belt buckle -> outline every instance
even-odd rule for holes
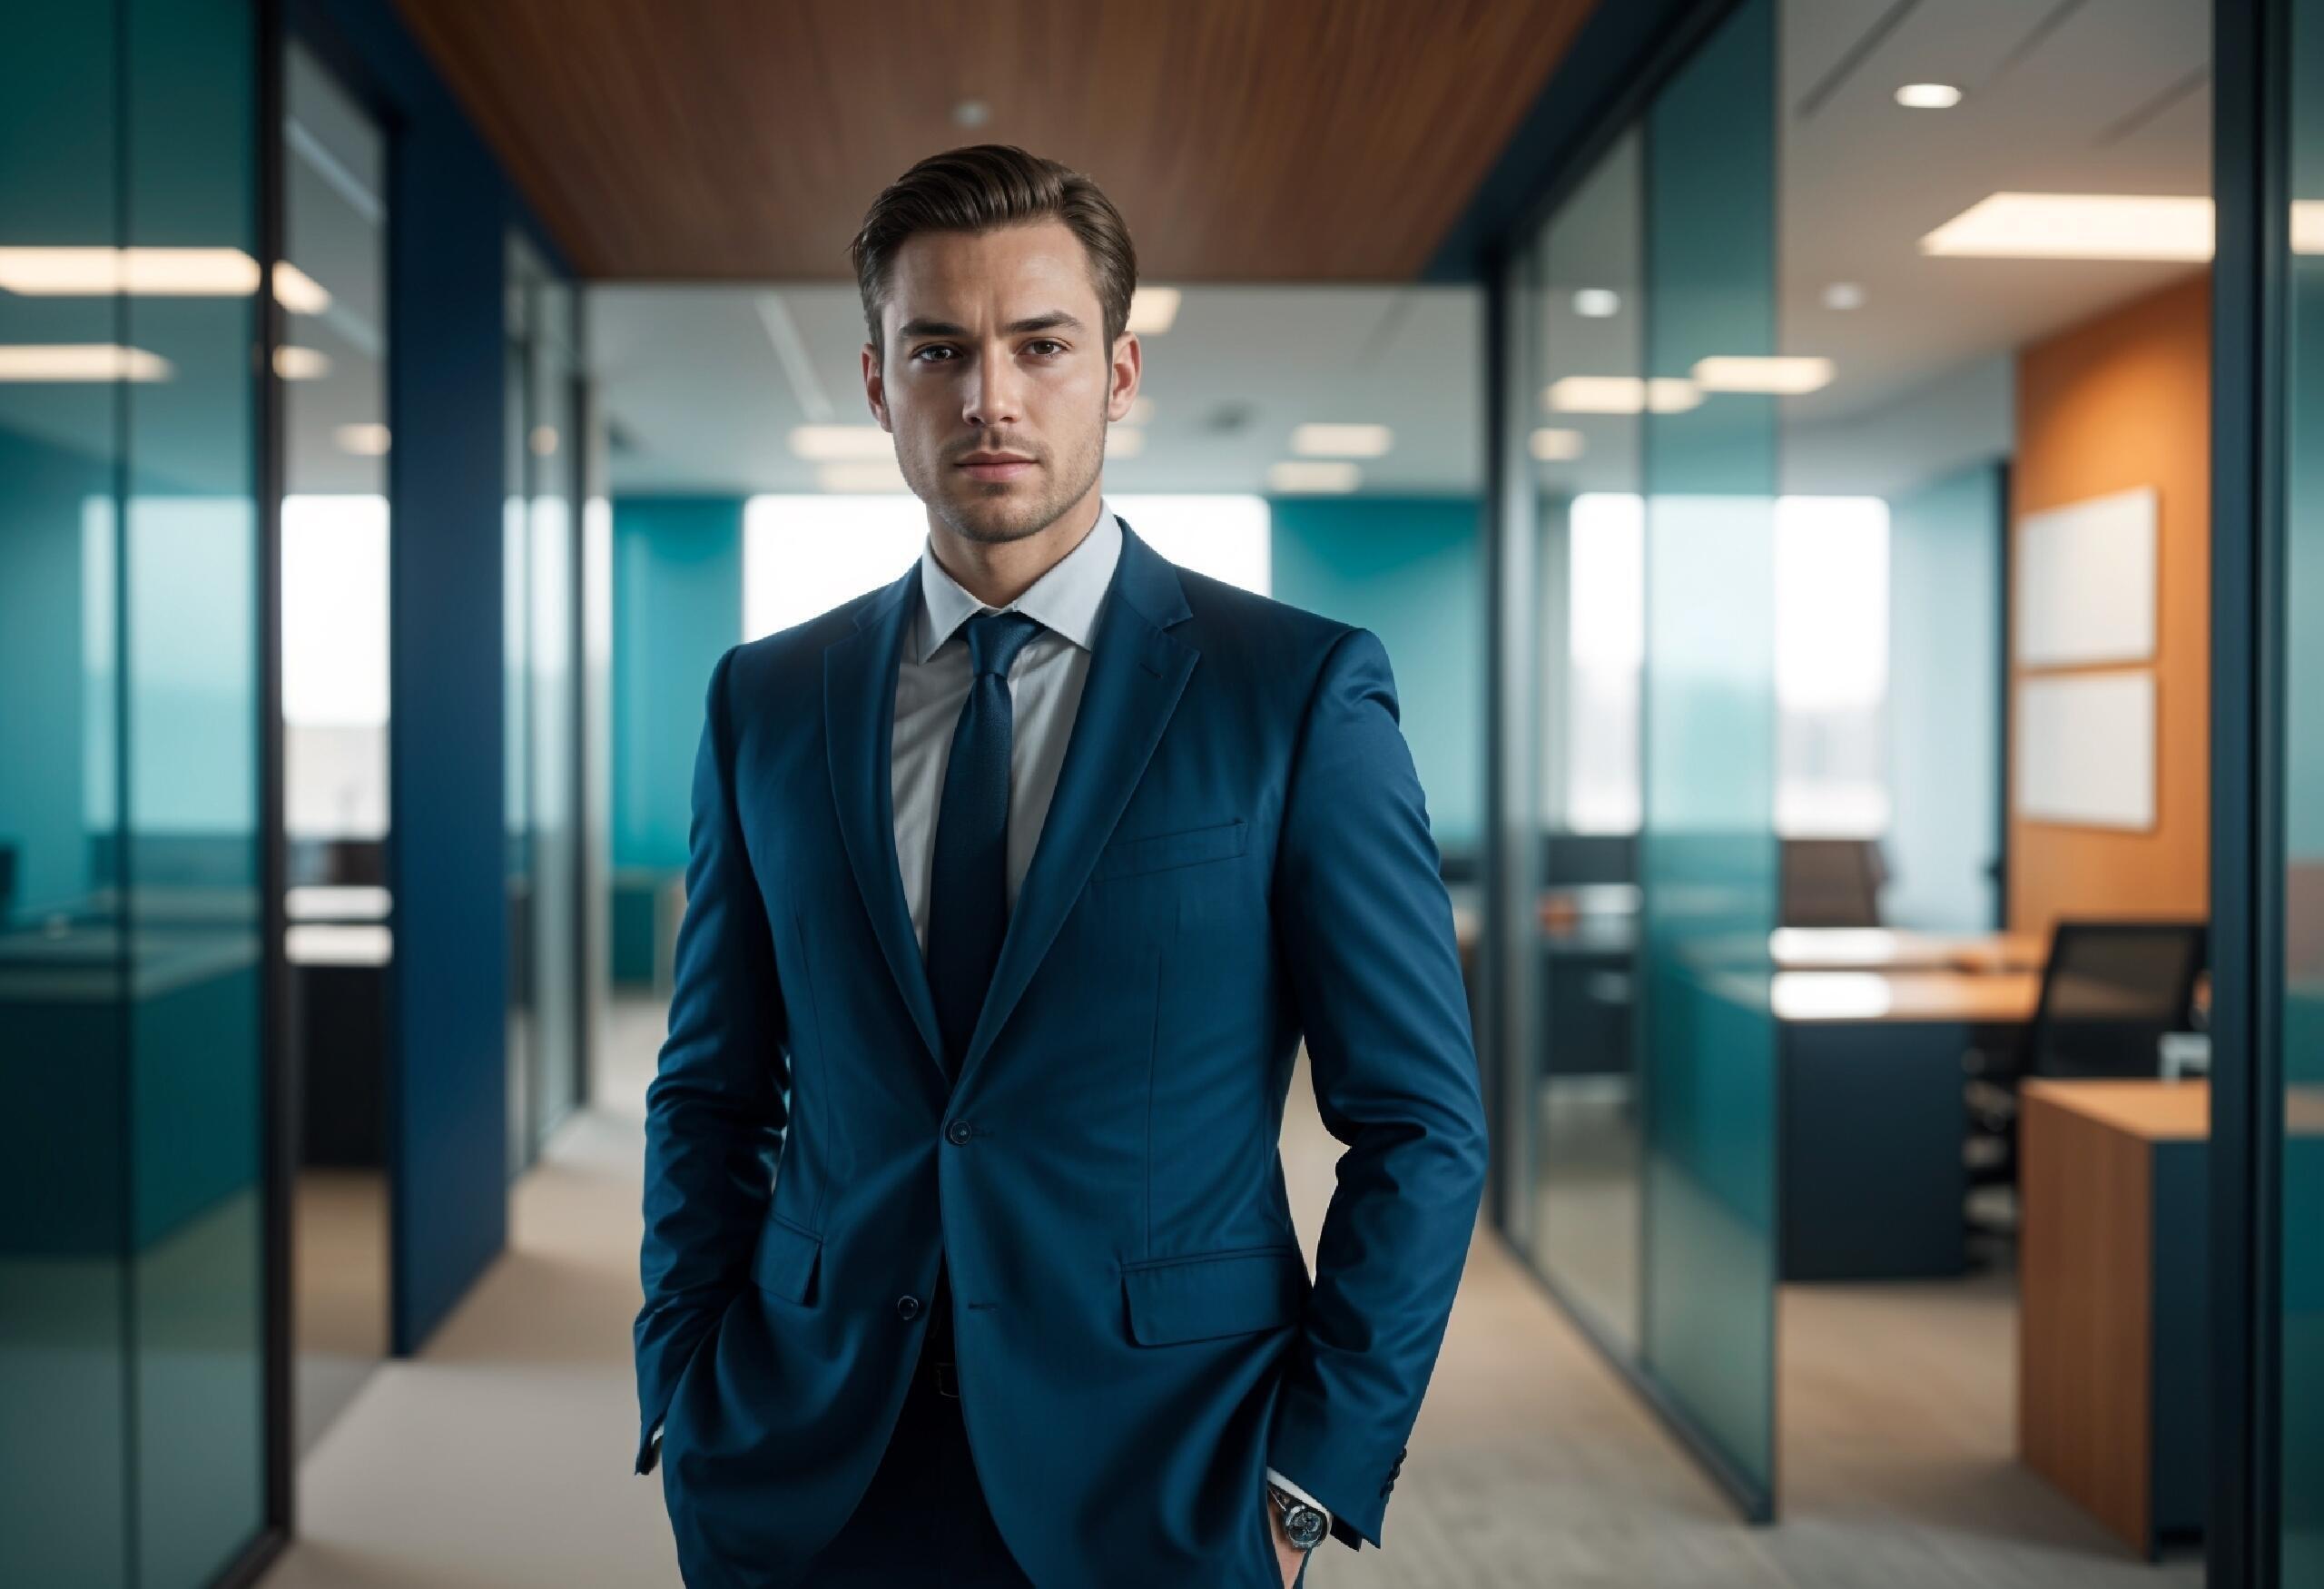
[[[958,1380],[956,1366],[953,1362],[939,1360],[932,1365],[936,1389],[940,1395],[955,1399],[959,1398]]]

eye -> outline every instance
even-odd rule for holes
[[[915,361],[940,361],[952,356],[956,350],[948,345],[939,344],[931,344],[921,347],[912,352],[911,357]]]
[[[1038,339],[1028,345],[1028,351],[1039,357],[1052,357],[1066,350],[1064,344],[1053,339]]]

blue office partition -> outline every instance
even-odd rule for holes
[[[1644,1278],[1641,1361],[1682,1426],[1755,1515],[1772,1511],[1776,1484],[1776,1029],[1770,1008],[1769,933],[1777,922],[1773,547],[1778,419],[1760,360],[1776,354],[1775,8],[1772,0],[1748,0],[1669,82],[1647,116],[1646,522],[1641,843]]]

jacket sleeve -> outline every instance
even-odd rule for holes
[[[786,1122],[787,1028],[766,913],[743,844],[734,800],[730,677],[736,649],[729,649],[713,670],[694,774],[685,903],[675,946],[675,982],[667,1033],[646,1098],[642,1279],[645,1302],[633,1329],[641,1421],[635,1471],[649,1472],[659,1450],[655,1433],[687,1361],[711,1337],[727,1304],[747,1281],[747,1262],[766,1213]]]
[[[1333,1515],[1332,1533],[1347,1545],[1379,1544],[1383,1515],[1450,1316],[1483,1189],[1488,1143],[1474,1048],[1451,909],[1384,646],[1370,631],[1354,628],[1336,641],[1320,671],[1292,762],[1274,877],[1275,930],[1305,1031],[1315,1098],[1325,1127],[1345,1148],[1318,1244],[1315,1282],[1283,1376],[1265,1460],[1297,1479]]]

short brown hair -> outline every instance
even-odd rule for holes
[[[872,347],[884,358],[881,314],[897,251],[910,237],[931,232],[979,232],[1013,224],[1055,218],[1071,230],[1086,250],[1101,309],[1108,349],[1125,329],[1137,281],[1137,256],[1120,212],[1091,179],[1058,163],[1007,144],[980,144],[958,148],[921,160],[875,199],[851,246]]]

